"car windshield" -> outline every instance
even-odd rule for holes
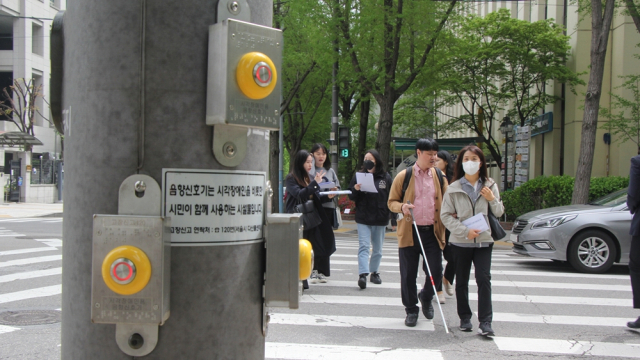
[[[600,198],[595,200],[588,204],[593,205],[597,205],[602,206],[613,207],[627,202],[627,187]]]

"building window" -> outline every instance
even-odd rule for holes
[[[32,53],[42,56],[44,55],[44,32],[42,26],[35,23],[32,23]]]

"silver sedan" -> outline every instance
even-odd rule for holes
[[[576,205],[548,208],[527,213],[518,217],[514,223],[511,239],[513,243],[513,251],[519,254],[559,261],[567,261],[578,271],[588,273],[603,273],[610,269],[614,263],[628,263],[631,239],[629,233],[632,217],[626,204],[627,196],[627,189],[622,189],[585,205]]]

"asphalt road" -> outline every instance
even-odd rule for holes
[[[357,237],[353,234],[339,234],[337,242],[338,251],[332,256],[332,273],[327,284],[314,284],[305,292],[299,310],[273,309],[266,342],[267,359],[507,359],[516,356],[520,359],[540,359],[547,358],[570,359],[587,356],[594,358],[640,358],[640,333],[625,328],[626,321],[635,319],[640,313],[631,308],[631,290],[626,266],[614,266],[613,271],[602,275],[577,274],[568,265],[517,256],[507,248],[494,249],[492,265],[493,305],[495,338],[486,338],[477,334],[477,317],[472,318],[474,333],[459,332],[455,297],[448,297],[442,307],[450,333],[445,333],[441,316],[437,307],[435,320],[427,320],[421,315],[415,328],[404,327],[405,312],[400,299],[397,245],[393,240],[385,242],[381,269],[382,285],[368,284],[367,289],[361,291],[357,285]],[[0,325],[0,359],[59,359],[60,330],[59,315],[60,304],[62,223],[58,217],[40,219],[0,220],[0,321],[48,321],[54,323],[34,325],[22,324]],[[471,299],[475,299],[476,288],[472,277],[470,287]],[[477,300],[471,302],[472,310],[477,311]],[[423,273],[417,282],[425,283]]]

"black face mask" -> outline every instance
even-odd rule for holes
[[[373,161],[369,160],[365,160],[363,163],[363,165],[366,170],[370,170],[374,168],[375,167],[375,163]]]

